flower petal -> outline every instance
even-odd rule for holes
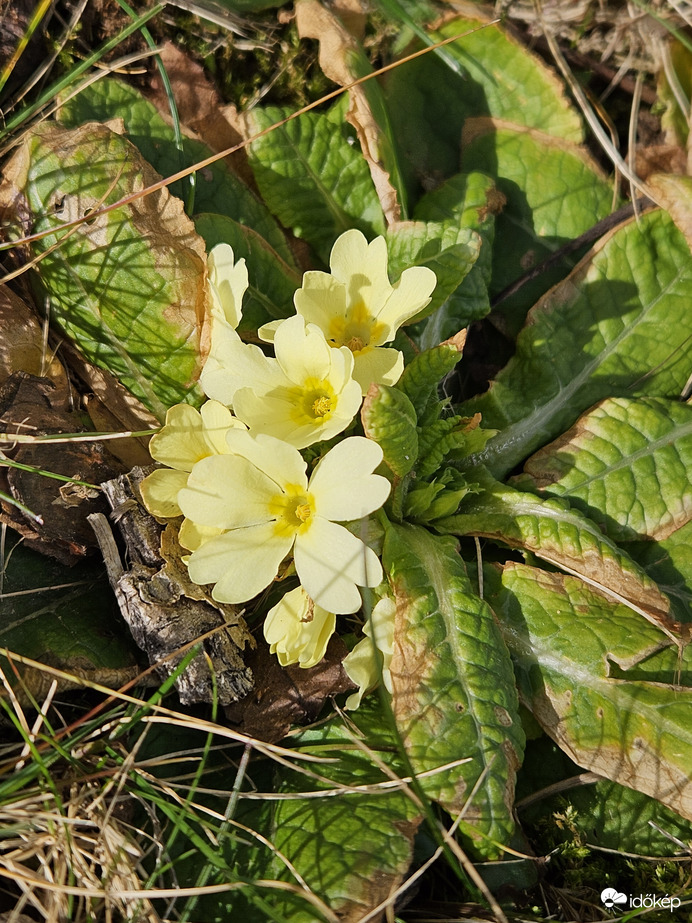
[[[202,419],[199,412],[187,404],[176,404],[167,411],[165,425],[160,432],[153,436],[150,442],[150,453],[154,459],[170,467],[189,472],[196,462],[210,454],[210,448],[204,437]]]
[[[308,378],[324,379],[329,376],[331,369],[331,350],[321,329],[313,324],[306,325],[304,318],[298,314],[284,321],[277,329],[274,338],[274,346],[277,362],[289,381],[300,385]],[[255,384],[251,384],[254,390],[258,390]]]
[[[239,455],[216,455],[204,459],[197,464],[189,476],[187,487],[178,493],[178,502],[184,515],[200,525],[224,529],[234,529],[268,522],[273,518],[269,508],[278,492],[276,483],[245,458]],[[229,435],[248,435],[242,431],[232,430]]]
[[[234,530],[208,540],[189,557],[188,569],[191,580],[200,585],[215,583],[211,596],[219,602],[232,603],[242,603],[251,599],[268,586],[275,577],[282,560],[290,550],[292,537],[278,535],[270,522],[245,528]]]
[[[223,243],[214,247],[208,257],[209,283],[213,309],[217,310],[234,329],[238,327],[242,313],[242,298],[248,286],[248,274],[245,259],[240,259],[235,263],[233,249],[227,244]]]
[[[336,627],[336,616],[313,604],[301,586],[286,594],[280,602],[269,611],[264,623],[264,638],[270,645],[270,652],[276,654],[282,667],[298,662],[302,668],[310,668],[320,662],[324,656],[330,639]]]
[[[296,310],[307,322],[316,324],[328,337],[334,318],[346,318],[346,286],[327,273],[316,271],[308,271],[303,276],[302,287],[295,292],[294,299]]]
[[[363,394],[367,393],[372,383],[392,385],[398,381],[404,369],[404,363],[403,354],[397,349],[376,347],[361,351],[355,357],[355,363],[353,373],[353,377],[358,383]]]
[[[322,458],[314,470],[309,483],[310,493],[314,496],[318,515],[327,519],[339,521],[348,521],[362,518],[381,507],[389,495],[391,484],[385,477],[371,473],[382,462],[383,452],[379,445],[372,440],[359,436],[352,436],[341,441]]]
[[[190,551],[195,551],[208,540],[223,533],[224,530],[216,528],[202,526],[186,518],[184,518],[179,530],[178,539],[179,544],[184,548]]]
[[[258,386],[269,390],[284,379],[276,361],[265,356],[260,347],[254,344],[245,344],[231,326],[224,321],[212,317],[211,334],[211,348],[200,376],[200,385],[207,396],[228,406],[232,405],[235,391],[241,387]]]
[[[162,518],[173,518],[181,515],[181,511],[178,501],[178,494],[187,484],[189,475],[187,471],[166,468],[156,470],[150,474],[141,482],[140,489],[145,506],[152,515]]]
[[[340,236],[334,244],[330,257],[330,266],[333,276],[346,286],[348,307],[352,308],[360,303],[364,304],[371,316],[376,317],[392,292],[387,272],[388,257],[385,239],[379,236],[369,244],[363,234],[356,229],[351,229]]]
[[[306,463],[300,454],[294,447],[279,439],[269,435],[261,434],[254,435],[238,430],[233,430],[227,434],[227,442],[230,450],[246,459],[259,469],[278,486],[282,487],[287,484],[298,485],[307,489]]]
[[[357,612],[361,605],[361,598],[356,586],[376,586],[382,581],[382,570],[379,560],[372,550],[341,526],[315,515],[306,531],[296,537],[294,560],[297,573],[307,593],[318,605],[336,614]]]
[[[394,286],[392,292],[380,309],[377,315],[378,321],[386,327],[387,332],[381,335],[381,343],[387,342],[393,339],[397,329],[405,322],[413,317],[423,309],[430,301],[437,282],[435,273],[429,267],[420,266],[407,269],[403,272],[398,282]]]
[[[228,454],[229,450],[226,441],[226,435],[229,429],[236,428],[245,429],[244,424],[232,414],[226,406],[216,400],[209,400],[201,406],[200,411],[205,439],[215,454]]]

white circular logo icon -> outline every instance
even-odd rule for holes
[[[606,888],[601,893],[601,901],[607,908],[611,908],[617,904],[619,905],[627,902],[627,896],[613,888]]]

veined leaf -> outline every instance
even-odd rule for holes
[[[442,306],[449,296],[453,294],[471,269],[479,255],[481,239],[474,231],[449,221],[441,223],[431,222],[400,222],[390,226],[386,237],[389,260],[389,270],[392,278],[397,279],[405,269],[412,266],[426,266],[434,271],[437,277],[437,283],[430,302],[410,323],[414,323],[432,314]],[[451,333],[458,333],[458,328]]]
[[[602,534],[596,525],[579,511],[572,509],[561,499],[542,500],[532,494],[521,492],[497,482],[493,483],[481,469],[472,469],[467,475],[487,489],[483,493],[465,498],[458,513],[446,519],[436,520],[435,527],[438,531],[490,537],[512,547],[529,551],[558,568],[582,577],[585,581],[610,597],[628,605],[635,611],[671,631],[677,631],[680,627],[670,617],[670,602],[657,586],[635,562],[611,540]]]
[[[410,401],[402,391],[396,388],[374,383],[365,398],[361,413],[361,417],[365,434],[379,444],[384,453],[384,460],[396,477],[402,477],[410,471],[418,458],[418,438],[415,409]]]
[[[256,334],[259,327],[271,320],[287,317],[294,313],[293,295],[301,283],[301,276],[275,252],[260,235],[251,229],[223,215],[213,214],[202,214],[195,217],[195,228],[205,241],[209,251],[218,243],[227,243],[232,246],[236,260],[245,258],[248,268],[248,289],[243,300],[241,321],[238,330],[249,338]]]
[[[110,119],[121,118],[128,137],[151,166],[164,176],[169,176],[210,156],[214,152],[201,142],[184,136],[182,153],[176,148],[174,131],[163,119],[154,105],[144,98],[138,90],[113,78],[105,78],[85,88],[62,105],[59,111],[60,122],[67,128],[75,128],[89,121],[105,122]],[[284,235],[265,206],[222,159],[197,173],[194,197],[195,213],[211,212],[225,215],[257,232],[293,268],[293,259]],[[190,189],[188,180],[181,180],[169,187],[171,193],[186,201]]]
[[[460,339],[457,343],[445,343],[437,347],[417,354],[406,366],[397,386],[409,399],[413,405],[419,418],[423,415],[431,399],[436,399],[438,386],[444,376],[452,370],[461,357],[460,353],[463,344]]]
[[[346,230],[356,227],[371,238],[384,231],[383,214],[365,161],[359,151],[348,142],[348,128],[341,120],[341,107],[328,113],[307,112],[254,141],[248,149],[249,159],[258,185],[266,202],[283,225],[310,243],[326,264],[335,239]],[[258,107],[246,116],[253,134],[270,127],[290,114],[290,110],[271,107],[264,109]]]
[[[163,189],[60,234],[52,233],[34,243],[41,283],[51,300],[51,315],[91,361],[113,373],[162,420],[168,407],[180,401],[198,402],[202,396],[196,381],[201,366],[208,316],[204,243],[185,214],[181,202]],[[71,131],[45,122],[32,133],[7,166],[1,196],[21,205],[33,219],[35,232],[49,231],[144,188],[160,179],[131,143],[101,124],[91,123]]]
[[[277,780],[279,792],[302,792],[309,788],[323,789],[369,785],[375,788],[368,792],[339,792],[336,797],[287,799],[277,802],[270,837],[279,851],[289,858],[313,890],[323,898],[342,920],[358,921],[387,897],[403,879],[412,859],[414,835],[422,818],[422,811],[404,792],[390,789],[391,779],[368,754],[369,749],[399,778],[406,774],[394,737],[386,728],[385,718],[374,696],[350,716],[362,745],[354,744],[354,732],[346,727],[342,718],[335,717],[322,727],[300,733],[293,743],[304,753],[339,759],[318,770],[331,781],[306,786],[308,779],[297,773],[281,772]],[[289,916],[298,923],[313,923],[314,915]],[[274,861],[274,874],[287,879],[286,869]]]
[[[627,607],[608,601],[577,578],[546,572],[512,562],[503,568],[501,580],[489,573],[487,583],[494,584],[490,597],[514,659],[521,698],[546,731],[579,765],[660,800],[685,818],[692,819],[692,782],[688,773],[692,760],[692,729],[689,718],[692,701],[692,685],[675,685],[675,668],[678,652],[656,628],[641,623]],[[662,648],[667,652],[668,670],[652,672],[645,678],[628,679],[629,673]]]
[[[584,147],[538,130],[498,119],[477,118],[466,120],[462,137],[463,161],[465,169],[485,170],[496,180],[498,190],[504,195],[506,202],[496,221],[493,253],[491,295],[495,295],[566,243],[579,236],[611,212],[613,188]],[[522,325],[527,308],[570,271],[578,259],[572,255],[522,288],[517,294],[503,301],[499,307],[505,320],[505,332],[514,337]]]
[[[455,16],[447,20],[442,28],[430,34],[434,41],[462,34],[459,40],[445,47],[445,51],[457,64],[456,72],[431,53],[390,72],[386,77],[385,94],[395,137],[406,158],[401,161],[410,195],[423,179],[438,181],[459,172],[461,131],[467,118],[482,116],[504,118],[576,143],[584,140],[580,117],[567,100],[562,84],[544,63],[498,25],[482,22],[475,5],[469,15]]]
[[[464,826],[472,835],[475,827],[474,846],[479,855],[497,856],[497,842],[507,843],[513,830],[512,807],[515,775],[522,757],[524,738],[518,714],[510,659],[489,606],[474,594],[453,540],[433,535],[422,527],[406,524],[387,527],[382,560],[397,601],[394,647],[391,669],[393,691],[392,706],[397,726],[413,768],[418,773],[434,770],[454,761],[469,759],[457,766],[419,779],[426,793],[455,817],[465,807]],[[479,789],[472,795],[472,788],[480,781]]]
[[[420,349],[431,348],[487,314],[490,309],[488,290],[491,274],[492,248],[494,238],[496,215],[502,208],[504,197],[497,189],[492,179],[481,172],[457,174],[419,200],[413,218],[424,221],[446,222],[453,221],[460,227],[475,230],[481,239],[479,255],[465,278],[448,299],[426,323],[414,331]]]
[[[541,495],[566,497],[572,505],[591,517],[609,537],[617,541],[645,538],[663,539],[692,519],[692,406],[659,398],[613,398],[602,402],[583,416],[568,432],[530,458],[524,467],[529,477],[521,476],[521,486],[537,490]]]
[[[692,314],[689,310],[689,293],[692,286],[692,260],[687,243],[666,212],[653,211],[612,231],[584,258],[565,281],[549,291],[529,313],[528,323],[517,339],[517,352],[484,395],[468,401],[461,412],[482,412],[484,425],[501,431],[474,460],[489,467],[497,477],[505,474],[532,452],[571,426],[582,412],[601,399],[619,394],[677,397],[690,374],[687,346],[692,335]]]

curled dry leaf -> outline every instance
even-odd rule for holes
[[[369,71],[357,67],[359,49],[356,42],[336,16],[315,0],[299,0],[296,4],[296,19],[300,38],[315,38],[320,41],[319,63],[326,76],[343,87],[350,84]],[[388,222],[398,221],[401,211],[396,189],[391,180],[392,165],[386,163],[384,152],[389,142],[382,127],[376,119],[372,105],[372,95],[377,89],[367,83],[349,89],[350,103],[347,119],[356,130],[363,154],[368,164],[381,205]]]
[[[19,371],[49,379],[55,387],[54,397],[66,392],[68,385],[66,373],[61,363],[51,351],[44,347],[42,328],[31,308],[5,285],[0,285],[0,384],[4,383],[13,373]]]

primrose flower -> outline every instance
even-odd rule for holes
[[[177,499],[179,491],[187,485],[189,474],[195,464],[203,458],[217,454],[225,454],[230,452],[225,438],[228,431],[235,428],[245,429],[244,424],[235,418],[225,406],[215,401],[207,401],[198,411],[188,404],[177,404],[167,411],[165,426],[150,440],[149,449],[153,459],[168,467],[155,470],[142,481],[140,488],[145,507],[156,517],[169,518],[180,516],[181,512]]]
[[[300,448],[331,438],[344,430],[359,410],[362,396],[359,385],[352,378],[354,361],[352,353],[347,348],[331,349],[320,329],[296,315],[280,323],[274,342],[275,358],[266,357],[259,347],[242,343],[235,333],[235,344],[226,336],[223,354],[223,364],[201,378],[206,394],[232,407],[236,416],[245,422],[253,433],[266,433]],[[214,333],[212,329],[212,354],[214,350]]]
[[[219,244],[213,248],[207,259],[208,273],[207,285],[211,300],[211,345],[200,378],[200,384],[209,398],[214,396],[205,386],[206,382],[214,377],[225,368],[237,345],[242,343],[236,331],[242,317],[242,300],[248,285],[248,273],[244,258],[235,262],[233,249],[227,244]]]
[[[324,658],[328,643],[336,627],[336,616],[317,605],[310,599],[301,586],[286,594],[280,602],[269,611],[264,622],[264,636],[270,647],[270,652],[277,655],[280,665],[285,666],[298,662],[302,668],[313,667]]]
[[[363,437],[349,437],[340,442],[318,462],[308,482],[305,461],[294,447],[273,437],[232,430],[226,436],[231,454],[212,456],[197,462],[178,498],[183,514],[202,526],[223,530],[222,534],[206,540],[188,559],[189,577],[197,584],[213,584],[212,597],[221,602],[245,603],[271,584],[286,556],[293,552],[295,569],[303,587],[315,604],[333,613],[353,613],[362,606],[357,586],[376,586],[382,579],[382,568],[376,554],[338,522],[361,519],[384,504],[391,486],[386,478],[372,473],[384,456],[379,445]]]
[[[392,692],[391,674],[390,670],[393,651],[394,627],[396,604],[390,597],[384,597],[378,601],[363,629],[365,636],[343,660],[343,666],[350,679],[359,686],[359,690],[348,698],[345,704],[346,709],[357,709],[364,694],[378,684],[381,679],[388,691]]]
[[[382,348],[382,344],[392,340],[401,324],[418,314],[430,301],[436,282],[435,272],[426,267],[412,267],[404,271],[398,281],[392,287],[387,272],[387,249],[384,237],[378,237],[369,244],[360,230],[352,229],[341,235],[334,244],[330,258],[331,274],[313,270],[304,274],[302,287],[295,292],[294,303],[298,314],[321,329],[330,345],[337,348],[347,346],[356,357],[353,375],[365,395],[371,383],[393,384],[399,379],[404,367],[402,354],[395,348]],[[259,332],[262,338],[272,340],[283,321],[263,325]]]

